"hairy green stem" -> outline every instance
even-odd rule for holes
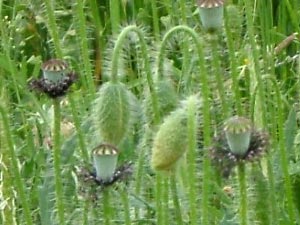
[[[110,198],[110,192],[109,188],[104,188],[103,191],[103,213],[104,221],[104,225],[110,225],[111,223],[111,217],[112,211],[110,203],[111,199]]]
[[[26,195],[25,186],[20,173],[18,160],[15,152],[14,145],[11,132],[10,129],[9,121],[8,116],[7,118],[8,113],[2,105],[0,105],[0,112],[2,116],[3,130],[6,140],[8,151],[9,151],[10,159],[12,167],[12,173],[14,176],[15,187],[16,189],[22,206],[25,219],[25,223],[29,225],[32,225],[33,223],[30,210],[30,205]]]
[[[239,209],[240,217],[240,225],[246,225],[248,224],[247,207],[247,191],[246,174],[245,164],[241,162],[238,166],[238,176],[240,192],[240,205]]]
[[[83,79],[85,83],[85,87],[89,90],[90,98],[89,100],[91,101],[94,99],[96,90],[93,80],[93,76],[90,59],[89,54],[88,37],[86,29],[87,29],[85,16],[84,9],[84,1],[78,0],[77,1],[75,8],[76,13],[75,14],[77,19],[78,25],[78,39],[80,42],[81,54],[81,58],[83,62],[85,79]]]
[[[213,58],[212,59],[212,64],[211,68],[213,68],[212,71],[213,74],[215,74],[215,80],[217,85],[218,95],[220,98],[223,111],[223,115],[225,118],[229,117],[230,114],[228,104],[228,99],[226,98],[226,94],[224,86],[224,75],[221,71],[220,58],[219,59],[218,44],[218,36],[216,35],[210,35],[210,45],[212,50],[212,54]]]
[[[49,0],[45,0],[46,12],[48,19],[48,21],[47,22],[49,31],[52,38],[52,42],[53,42],[56,54],[58,57],[62,57],[63,55],[60,42],[58,28],[55,19],[53,3],[54,1]]]
[[[147,50],[147,46],[145,41],[144,36],[140,29],[134,25],[130,25],[130,26],[125,27],[119,35],[113,50],[112,63],[111,77],[110,78],[112,82],[117,82],[118,80],[119,57],[122,49],[123,44],[127,35],[131,32],[132,32],[136,33],[139,39],[139,41],[141,45],[142,56],[144,57],[144,61],[147,80],[148,87],[151,94],[152,105],[154,114],[154,118],[155,124],[158,124],[160,120],[160,117],[158,108],[159,106],[153,82],[151,69],[150,66],[150,62]]]
[[[62,183],[61,164],[61,138],[60,134],[61,128],[61,117],[60,106],[60,102],[57,98],[53,100],[54,113],[53,142],[53,162],[54,166],[55,182],[55,194],[56,204],[58,216],[59,223],[60,225],[64,225],[65,223],[64,206],[63,199],[63,187]]]
[[[164,224],[163,221],[163,211],[161,197],[162,199],[162,175],[158,173],[157,175],[156,173],[156,181],[155,194],[156,212],[156,224]]]
[[[128,193],[126,189],[125,188],[127,187],[122,187],[120,191],[121,197],[123,204],[122,210],[124,213],[124,222],[125,220],[124,224],[127,225],[131,225],[132,223],[131,224],[130,211],[130,206],[128,197]]]
[[[176,224],[181,225],[183,225],[182,213],[180,203],[178,196],[177,186],[176,179],[176,175],[175,173],[171,175],[170,180],[170,184],[172,196],[173,204],[174,204],[175,214]]]
[[[120,26],[120,5],[119,5],[121,1],[117,0],[110,0],[110,13],[111,29],[113,34],[117,34],[119,30]]]
[[[197,182],[195,177],[196,173],[196,156],[197,142],[196,144],[197,136],[197,129],[198,129],[197,125],[199,121],[198,122],[197,113],[197,103],[194,98],[189,102],[188,109],[188,148],[187,157],[188,163],[187,174],[189,174],[187,181],[188,183],[189,208],[189,217],[190,219],[189,224],[194,225],[198,224],[197,223],[197,219],[199,218],[197,211],[198,213],[197,206],[197,195],[196,184]]]
[[[237,70],[238,66],[236,59],[236,55],[235,54],[236,50],[234,46],[234,44],[229,25],[227,20],[226,19],[224,24],[226,33],[228,49],[230,60],[230,68],[234,93],[234,100],[236,108],[238,114],[241,115],[243,114],[243,108],[241,102],[241,96],[239,88],[238,78],[238,74]],[[225,9],[225,18],[227,18],[227,12]]]
[[[158,42],[160,38],[160,34],[159,21],[157,5],[157,1],[151,1],[152,12],[153,24],[153,28],[155,40]]]

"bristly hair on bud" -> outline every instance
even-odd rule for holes
[[[108,82],[103,84],[97,94],[97,97],[94,102],[93,107],[92,113],[94,128],[96,132],[99,132],[100,136],[102,142],[109,143],[118,146],[124,138],[130,126],[131,116],[131,108],[130,93],[126,86],[120,82]]]
[[[197,115],[191,115],[190,111],[196,110],[190,108],[197,108],[202,103],[198,102],[198,95],[192,95],[182,102],[178,108],[165,118],[154,138],[153,143],[151,161],[151,165],[154,170],[161,171],[173,171],[176,167],[178,161],[185,153],[188,147],[188,121],[192,116],[194,120],[195,118],[195,123],[197,123]]]
[[[68,64],[62,60],[56,59],[50,59],[42,64],[43,77],[39,79],[33,79],[29,84],[30,89],[45,93],[46,94],[50,97],[53,98],[64,96],[67,92],[70,86],[74,83],[77,78],[77,77],[76,73],[72,71],[68,72]]]
[[[266,132],[256,129],[247,118],[235,116],[236,117],[232,117],[225,122],[223,130],[214,138],[213,145],[210,149],[210,156],[214,165],[220,170],[224,177],[228,177],[230,175],[231,169],[239,163],[247,162],[252,162],[257,160],[261,157],[267,152],[269,144],[269,136]]]

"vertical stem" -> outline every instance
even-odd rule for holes
[[[240,216],[240,224],[243,225],[247,225],[248,222],[246,221],[248,220],[247,215],[247,195],[246,176],[245,165],[244,163],[240,163],[238,166],[238,176],[240,192],[240,206],[239,210]]]
[[[226,96],[224,85],[224,80],[223,73],[219,70],[221,70],[220,60],[218,50],[218,36],[216,35],[210,35],[210,47],[211,45],[213,59],[212,60],[212,73],[215,74],[215,80],[217,85],[218,95],[220,97],[223,111],[223,115],[225,118],[229,117],[229,111],[228,102]]]
[[[12,167],[12,173],[14,176],[15,187],[16,189],[22,206],[26,224],[31,225],[33,224],[30,211],[30,205],[26,195],[24,184],[22,180],[19,168],[19,165],[17,157],[15,153],[14,144],[13,142],[9,124],[9,120],[7,116],[8,115],[9,115],[2,105],[2,101],[0,107],[0,112],[2,116],[2,120],[4,133],[6,140],[8,151],[9,151],[10,159]]]
[[[152,10],[153,26],[154,36],[156,41],[158,42],[160,38],[160,33],[159,22],[157,6],[157,2],[156,0],[152,0],[151,3]]]
[[[110,17],[112,32],[113,34],[117,34],[119,30],[120,22],[120,1],[118,0],[110,0]]]
[[[87,29],[85,18],[84,9],[84,1],[80,0],[77,0],[77,2],[75,6],[76,16],[78,24],[78,38],[80,42],[81,54],[81,60],[82,58],[84,68],[85,76],[83,81],[85,82],[85,86],[89,91],[90,95],[87,97],[90,97],[91,102],[93,98],[94,100],[96,90],[93,81],[93,77],[91,65],[89,55],[89,49],[87,39],[88,41],[88,37],[86,29]]]
[[[126,191],[125,187],[121,187],[121,190],[122,188],[120,195],[121,193],[121,197],[123,204],[123,210],[122,210],[124,213],[124,217],[125,223],[123,224],[127,225],[131,225],[132,223],[131,224],[130,213],[130,208],[128,196],[128,192]]]
[[[110,192],[109,188],[104,188],[103,193],[103,209],[104,221],[104,225],[110,225],[111,223],[111,214],[110,197]]]
[[[63,55],[63,54],[60,43],[59,34],[56,22],[55,21],[54,8],[52,4],[52,2],[54,2],[55,1],[47,0],[45,2],[47,16],[48,18],[48,28],[52,38],[55,49],[56,55],[61,58]]]
[[[55,194],[56,204],[58,216],[59,223],[60,225],[64,225],[65,223],[64,209],[63,196],[63,191],[61,168],[61,140],[60,140],[61,122],[60,102],[58,99],[54,99],[53,102],[54,110],[54,114],[53,141],[54,142],[53,147],[53,161],[54,165],[55,183]]]
[[[196,173],[196,154],[197,142],[196,144],[197,136],[197,129],[198,129],[197,125],[199,121],[198,122],[197,113],[197,104],[195,99],[191,99],[193,100],[188,102],[190,102],[188,106],[188,148],[187,157],[188,163],[187,174],[189,174],[187,181],[189,184],[188,194],[189,196],[189,211],[190,219],[189,223],[192,225],[196,225],[198,216],[197,213],[197,206],[196,185],[196,181],[195,177]]]
[[[172,196],[175,212],[176,224],[181,225],[183,225],[182,214],[180,204],[178,197],[177,187],[176,180],[176,175],[175,173],[171,175],[170,179],[170,183]]]
[[[162,203],[161,198],[162,200],[162,178],[160,173],[156,174],[156,185],[155,192],[156,210],[156,224],[163,224],[163,216]]]
[[[230,63],[230,68],[233,86],[234,94],[234,99],[237,110],[238,115],[242,115],[242,107],[240,93],[238,81],[238,74],[237,70],[238,66],[236,59],[236,54],[235,56],[236,49],[234,48],[234,44],[230,30],[227,20],[225,20],[225,24],[224,22],[227,39],[227,43],[229,51]],[[225,9],[225,19],[227,16],[227,12]]]

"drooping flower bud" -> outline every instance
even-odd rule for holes
[[[158,170],[171,170],[178,160],[185,152],[187,148],[187,123],[186,110],[178,109],[172,113],[165,119],[163,123],[160,127],[154,139],[152,154],[151,164],[153,169]]]
[[[106,143],[110,143],[116,146],[122,141],[126,134],[129,128],[130,124],[130,94],[126,87],[122,83],[118,82],[108,82],[103,84],[98,92],[98,96],[94,103],[93,114],[93,118],[96,130],[100,132],[100,136],[102,141]]]

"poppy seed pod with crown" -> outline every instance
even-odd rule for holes
[[[251,121],[243,117],[235,116],[228,119],[224,124],[224,128],[214,139],[213,145],[210,149],[210,156],[213,162],[218,168],[222,173],[224,177],[229,177],[231,169],[239,163],[248,161],[252,162],[259,159],[261,157],[267,152],[269,143],[269,137],[268,133],[258,130],[252,125]]]
[[[92,151],[93,159],[93,164],[96,170],[96,175],[97,179],[102,180],[100,181],[106,182],[110,180],[113,176],[116,170],[118,157],[118,149],[112,145],[108,144],[102,144],[98,146]]]
[[[225,135],[229,146],[232,153],[238,155],[243,156],[247,151],[249,147],[252,127],[250,120],[247,119],[242,117],[236,116],[230,118],[225,122],[224,129]]]
[[[43,76],[45,80],[54,83],[58,83],[62,81],[65,78],[67,69],[68,69],[68,64],[65,62],[61,60],[57,59],[50,59],[42,64],[42,66]]]
[[[77,76],[75,72],[71,71],[69,71],[68,66],[68,64],[62,60],[56,59],[51,59],[42,64],[43,77],[39,79],[35,79],[30,82],[29,85],[30,88],[46,94],[50,97],[53,98],[57,98],[65,95],[67,92],[70,86],[74,83],[77,78]]]
[[[200,16],[201,21],[204,28],[209,31],[214,31],[222,27],[223,21],[223,9],[224,1],[226,0],[198,0],[198,4]]]

